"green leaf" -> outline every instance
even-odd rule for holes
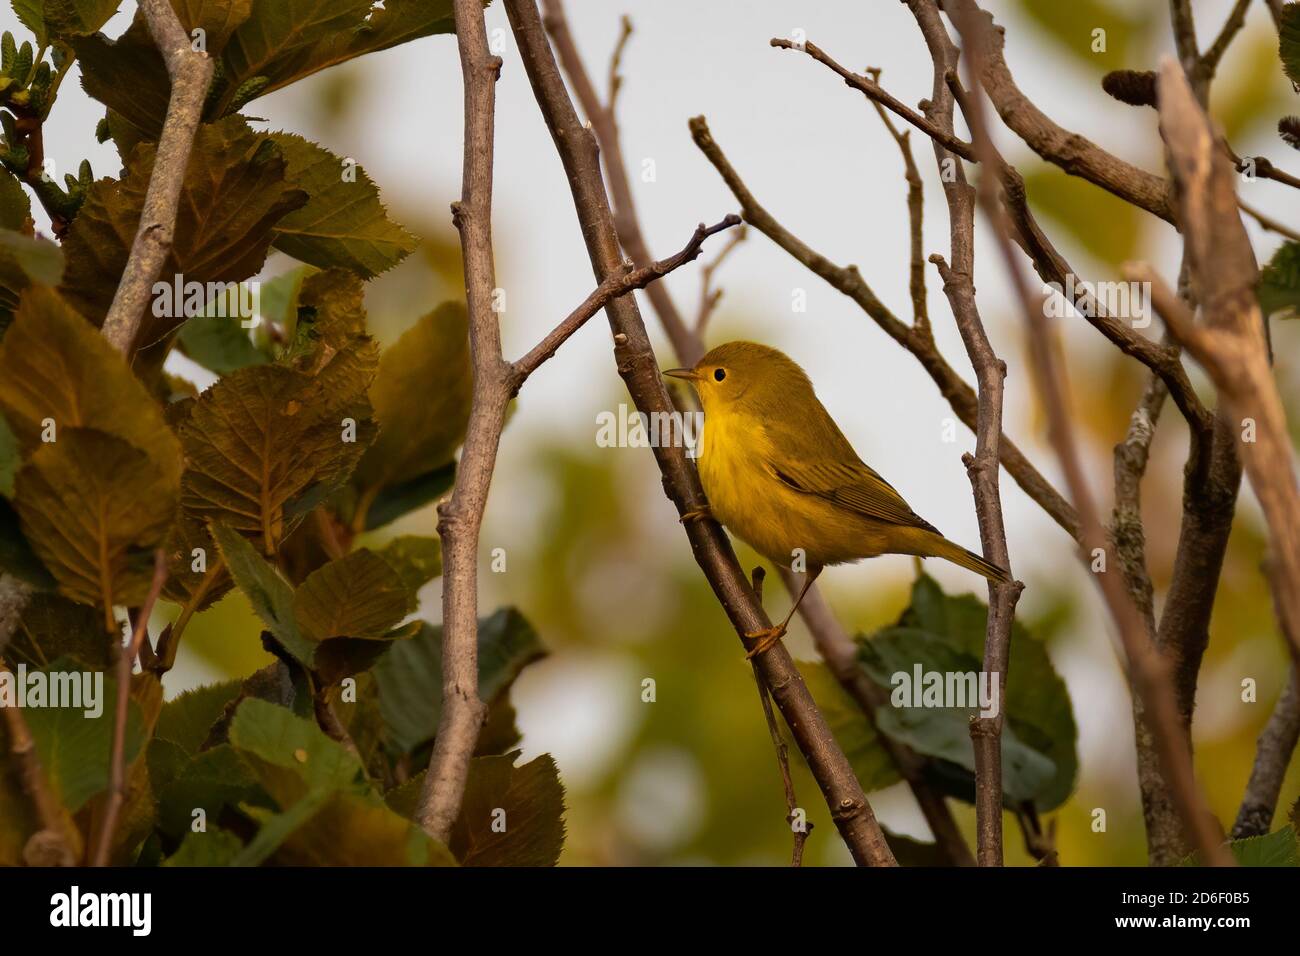
[[[405,582],[401,574],[384,558],[364,547],[328,563],[311,573],[296,590],[293,597],[293,611],[305,636],[316,641],[337,637],[365,639],[381,639],[408,614],[415,609],[414,591]]]
[[[1297,841],[1297,832],[1292,824],[1268,834],[1230,841],[1228,846],[1239,866],[1264,867],[1300,867],[1300,845]],[[1181,860],[1181,866],[1203,866],[1202,857],[1198,851]]]
[[[335,791],[311,817],[300,825],[279,846],[274,858],[277,864],[293,866],[454,866],[457,862],[448,849],[425,834],[422,829],[394,811],[375,796]]]
[[[388,0],[383,7],[373,7],[372,0],[256,0],[250,19],[234,33],[219,62],[223,83],[214,109],[218,116],[239,107],[239,91],[255,78],[265,78],[255,95],[264,95],[311,74],[366,53],[386,49],[409,40],[436,33],[450,33],[455,28],[450,0]]]
[[[405,535],[391,541],[377,553],[398,572],[407,588],[413,593],[429,581],[440,575],[442,570],[439,538]]]
[[[881,742],[880,736],[867,716],[842,687],[824,664],[798,661],[797,666],[836,740],[849,760],[862,787],[869,792],[881,789],[898,782],[901,777],[896,766]]]
[[[205,832],[188,832],[175,853],[162,862],[161,866],[174,867],[214,867],[231,865],[244,846],[236,835],[230,832],[214,826],[209,825]]]
[[[259,799],[258,785],[253,773],[240,755],[230,745],[222,744],[194,754],[181,765],[170,779],[156,786],[158,809],[157,827],[163,833],[176,840],[192,829],[194,809],[203,809],[208,821],[215,822],[227,807],[235,807],[244,802]],[[151,768],[156,764],[151,743]]]
[[[94,429],[63,428],[56,442],[42,445],[30,458],[17,477],[15,503],[25,537],[38,557],[58,581],[60,592],[73,599],[107,609],[117,604],[134,605],[144,600],[153,577],[154,551],[164,544],[176,518],[178,503],[176,484],[151,457],[119,438]]]
[[[289,585],[270,564],[263,559],[246,539],[224,524],[214,523],[211,527],[211,533],[220,550],[234,583],[248,599],[254,611],[266,624],[272,634],[289,653],[306,666],[311,666],[316,645],[302,636],[294,614],[294,595]]]
[[[1300,4],[1288,3],[1283,5],[1278,27],[1279,35],[1279,53],[1285,73],[1294,85],[1300,85]]]
[[[32,224],[30,199],[18,179],[6,169],[0,168],[0,229],[10,230],[27,233]]]
[[[516,753],[472,758],[461,811],[450,837],[450,849],[464,866],[555,866],[564,845],[564,791],[553,757],[544,753],[523,766],[515,766]]]
[[[1077,770],[1076,731],[1067,689],[1053,668],[1044,647],[1017,623],[1012,630],[1011,656],[1015,663],[1001,707],[1005,718],[1003,734],[1004,790],[1010,802],[1032,799],[1041,813],[1058,807],[1072,791]],[[914,675],[918,663],[924,673],[977,673],[981,670],[987,608],[972,595],[946,596],[934,580],[923,574],[914,584],[911,604],[895,625],[860,641],[860,661],[873,679],[894,697],[891,679],[896,674]],[[918,751],[973,771],[973,751],[969,736],[969,709],[952,708],[883,706],[876,713],[879,730],[905,742]]]
[[[43,0],[45,28],[50,36],[66,37],[92,34],[100,29],[117,10],[122,0]]]
[[[8,228],[0,230],[0,310],[10,314],[15,309],[22,293],[34,282],[54,286],[62,280],[64,265],[63,251],[59,245],[44,238],[30,236]]]
[[[1300,242],[1289,240],[1283,243],[1260,272],[1257,287],[1257,294],[1262,312],[1267,316],[1286,311],[1288,317],[1294,317],[1300,304]]]
[[[147,454],[169,482],[180,477],[180,448],[164,419],[162,409],[117,353],[90,324],[70,308],[54,291],[34,286],[24,296],[14,321],[0,344],[0,410],[23,448],[31,450],[47,439],[47,420],[56,426],[54,437],[61,440],[65,428],[91,428],[117,436]]]
[[[303,261],[323,268],[338,267],[349,269],[368,279],[393,267],[414,250],[416,239],[389,218],[374,183],[361,167],[343,160],[329,151],[293,133],[271,134],[288,162],[287,177],[312,197],[305,206],[285,217],[276,227],[275,248]]]
[[[249,366],[223,378],[199,398],[179,431],[188,466],[183,482],[183,499],[187,513],[203,518],[220,521],[247,535],[259,536],[265,554],[275,554],[280,544],[309,508],[295,507],[305,497],[317,502],[343,484],[372,440],[375,429],[365,391],[374,374],[372,348],[339,352],[315,376],[278,365]]]
[[[240,704],[229,729],[229,744],[249,760],[263,783],[271,782],[267,793],[280,802],[285,792],[280,785],[284,779],[280,774],[267,772],[270,767],[288,771],[302,783],[301,793],[313,788],[336,789],[355,789],[365,781],[362,769],[354,756],[340,744],[326,736],[312,721],[296,716],[288,709],[252,697]]]
[[[23,711],[52,793],[69,813],[76,813],[91,797],[107,789],[117,683],[108,675],[96,671],[95,680],[99,685],[99,713],[93,717],[87,714],[87,707],[59,707],[32,703],[29,690],[29,707]],[[124,746],[125,757],[128,764],[135,759],[144,741],[143,723],[138,705],[132,698],[129,703]],[[77,678],[77,685],[81,686],[85,676],[75,661],[64,657],[40,672],[49,675],[69,674]]]
[[[170,94],[170,82],[163,58],[153,43],[142,17],[137,16],[116,42],[101,34],[73,38],[69,41],[76,55],[83,89],[91,97],[108,107],[109,126],[124,161],[138,142],[156,142],[160,135]]]
[[[156,738],[175,743],[190,755],[197,753],[225,709],[241,692],[241,682],[237,679],[202,686],[184,691],[163,705],[154,733]]]
[[[267,363],[272,359],[254,344],[247,330],[242,327],[240,319],[230,314],[224,317],[206,316],[191,318],[180,327],[178,342],[185,355],[200,365],[219,375],[225,375],[243,368]]]
[[[456,466],[453,461],[445,465],[403,483],[383,486],[374,497],[365,514],[364,530],[373,530],[390,523],[400,517],[436,501],[454,486]]]
[[[381,489],[409,481],[448,465],[464,437],[468,419],[472,380],[468,341],[468,317],[464,304],[448,302],[427,315],[384,351],[370,395],[381,434],[358,465],[354,483],[360,491],[361,508],[366,511]],[[416,394],[423,396],[418,403],[410,400]]]
[[[425,624],[413,640],[396,642],[376,665],[373,672],[379,688],[380,702],[390,746],[400,753],[410,753],[434,738],[441,711],[442,678],[441,671],[441,627]],[[514,608],[506,608],[479,622],[478,644],[479,666],[479,696],[489,704],[507,689],[526,665],[544,656],[544,650],[536,633],[523,616]]]
[[[186,283],[237,283],[256,275],[264,265],[276,224],[287,214],[307,202],[307,195],[285,181],[286,165],[278,147],[265,134],[255,133],[241,116],[199,126],[181,193],[174,240],[159,281],[172,285],[179,276]],[[127,173],[121,181],[102,179],[92,185],[62,244],[69,264],[62,289],[72,306],[99,325],[113,298],[135,236],[157,148],[153,143],[142,143],[125,160]],[[188,316],[177,313],[182,303],[172,303],[173,308],[155,316],[155,308],[146,309],[137,343],[143,347],[159,341]]]

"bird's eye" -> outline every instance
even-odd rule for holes
[[[726,377],[726,371],[722,368],[718,368],[714,370],[713,376],[715,381],[722,382]]]

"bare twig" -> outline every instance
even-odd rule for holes
[[[1200,67],[1212,77],[1228,47],[1244,25],[1246,13],[1252,0],[1237,0],[1219,34],[1200,59]]]
[[[765,719],[773,745],[782,779],[787,809],[787,823],[792,827],[793,843],[791,866],[801,867],[806,840],[813,826],[805,820],[800,820],[797,800],[789,768],[788,748],[781,735],[769,697],[768,690],[756,659],[751,659],[752,668]],[[754,568],[752,574],[752,585],[756,599],[762,605],[765,570],[760,566]]]
[[[125,356],[130,353],[153,286],[170,251],[173,240],[179,199],[195,136],[215,66],[204,52],[196,51],[168,0],[140,0],[139,6],[152,37],[165,62],[172,88],[140,219],[128,262],[102,328],[105,338]]]
[[[1244,202],[1238,201],[1239,208],[1257,221],[1262,228],[1294,241],[1300,241],[1300,233]]]
[[[568,177],[583,234],[596,275],[601,281],[621,264],[613,213],[601,179],[596,137],[580,121],[565,88],[534,0],[506,0],[505,6],[532,87]],[[847,759],[835,741],[788,652],[778,643],[757,658],[762,676],[823,793],[837,827],[856,862],[869,865],[895,865],[894,857]],[[721,529],[708,519],[684,522],[695,556],[740,637],[771,626]],[[606,309],[614,336],[616,364],[638,409],[647,414],[669,414],[673,409],[635,300],[627,296],[612,301]],[[664,489],[681,515],[700,514],[708,506],[695,472],[681,448],[664,443],[652,450],[663,476]],[[556,21],[559,3],[547,2],[552,33],[564,29]],[[565,43],[555,36],[562,56]]]
[[[168,574],[168,562],[166,549],[158,549],[155,555],[154,574],[147,597],[137,613],[132,634],[125,648],[119,647],[116,665],[116,698],[110,760],[110,769],[107,801],[92,864],[99,867],[108,865],[120,811],[125,802],[127,789],[126,776],[125,743],[133,668],[140,649],[148,637],[148,622]]]
[[[511,375],[514,391],[573,334],[594,315],[606,307],[609,302],[635,289],[641,289],[699,256],[704,240],[710,236],[740,224],[739,216],[729,215],[712,226],[699,225],[685,247],[671,257],[634,269],[626,262],[609,274],[584,302],[549,333],[532,349],[513,364]],[[734,238],[724,251],[736,242]]]
[[[648,265],[653,259],[640,227],[623,153],[614,108],[618,85],[613,83],[609,103],[602,103],[577,50],[560,0],[542,0],[545,12],[544,23],[554,45],[554,51],[573,87],[573,92],[589,122],[598,143],[612,201],[618,240],[636,267]],[[680,362],[692,366],[703,354],[702,343],[689,326],[664,286],[656,284],[647,288],[647,295]],[[630,33],[630,24],[625,24],[611,63],[611,76],[615,75]]]
[[[16,764],[21,787],[33,806],[40,829],[29,840],[24,849],[24,857],[30,865],[55,866],[71,866],[76,864],[76,851],[72,848],[80,842],[68,821],[66,812],[47,782],[33,738],[19,706],[0,706],[0,713],[3,717],[10,750]],[[0,671],[9,671],[9,665],[0,656]]]
[[[736,247],[747,238],[747,229],[742,224],[733,234],[714,259],[701,267],[701,291],[700,302],[693,328],[697,338],[702,338],[707,324],[723,295],[723,289],[713,287],[713,277],[725,260]]]
[[[1132,677],[1143,700],[1145,714],[1154,735],[1171,793],[1194,844],[1208,863],[1231,866],[1234,860],[1222,845],[1223,835],[1197,784],[1172,690],[1169,662],[1157,652],[1147,634],[1140,614],[1121,579],[1106,572],[1094,575],[1120,635]],[[1102,524],[1084,473],[1067,408],[1065,375],[1042,302],[1031,290],[1014,255],[1000,208],[990,193],[982,193],[986,211],[992,220],[1004,263],[1012,279],[1028,329],[1035,384],[1048,414],[1049,436],[1059,459],[1080,518],[1082,556],[1087,563],[1108,551]],[[953,19],[961,32],[975,84],[995,73],[986,60],[990,55],[1000,55],[1001,40],[988,17],[970,0],[953,0],[960,10]],[[994,150],[979,98],[974,96],[970,113],[974,145],[986,157]]]
[[[1257,751],[1251,774],[1231,834],[1234,840],[1267,834],[1270,830],[1284,779],[1300,735],[1300,674],[1294,666],[1284,690],[1257,741]]]
[[[949,214],[951,266],[940,254],[929,257],[939,272],[957,326],[979,386],[975,454],[962,456],[972,487],[985,559],[997,566],[1011,570],[999,489],[999,458],[1006,365],[993,351],[976,303],[974,283],[974,210],[976,197],[961,166],[939,138],[934,140],[935,159],[940,171],[951,167],[953,175],[941,177]],[[1000,711],[993,716],[972,718],[970,730],[975,757],[977,833],[977,860],[981,866],[999,866],[1003,863],[1001,738],[1004,718]],[[954,99],[946,77],[957,69],[958,53],[941,21],[935,0],[913,0],[908,4],[924,35],[934,66],[932,96],[926,107],[927,119],[944,132],[953,131]],[[1005,700],[1013,613],[1023,586],[1014,580],[988,583],[989,603],[982,670],[999,683],[999,700]]]

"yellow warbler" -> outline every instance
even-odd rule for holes
[[[891,553],[943,558],[995,581],[1010,580],[1005,570],[944,538],[938,530],[915,514],[898,492],[861,460],[819,400],[805,371],[781,351],[753,342],[739,341],[717,346],[690,369],[671,369],[662,374],[692,382],[704,410],[703,442],[698,461],[699,473],[713,516],[754,549],[780,566],[789,567],[802,555],[807,574],[803,589],[783,624],[748,636],[759,639],[748,656],[763,652],[779,639],[803,596],[823,567]],[[683,520],[705,515],[689,512]]]

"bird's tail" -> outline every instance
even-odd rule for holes
[[[990,562],[981,556],[970,551],[943,538],[939,538],[934,547],[933,556],[942,558],[981,575],[990,580],[1001,583],[1011,582],[1011,577],[1008,571]]]

